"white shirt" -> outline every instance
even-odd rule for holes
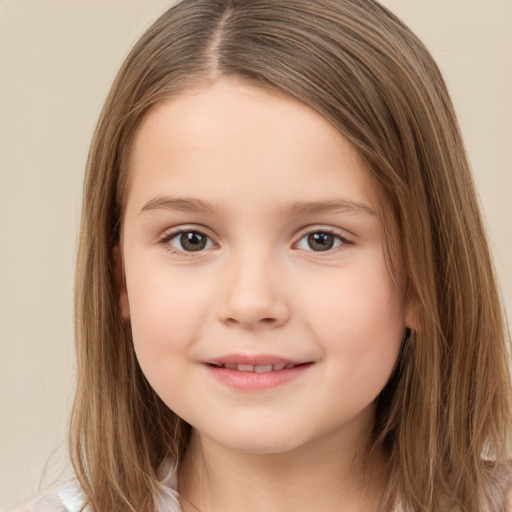
[[[13,512],[79,512],[85,500],[83,494],[77,485],[65,489],[44,495],[35,499],[23,507]],[[162,491],[157,501],[156,511],[169,512],[181,512],[181,509],[176,491],[177,487],[176,471],[170,467],[164,470],[162,481]],[[87,507],[83,512],[87,512],[91,509]]]

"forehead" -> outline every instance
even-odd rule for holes
[[[314,200],[319,195],[337,192],[350,196],[351,200],[370,203],[374,207],[378,207],[372,180],[364,162],[351,143],[317,112],[302,103],[266,89],[251,85],[241,80],[229,78],[198,86],[162,102],[153,107],[141,122],[134,139],[130,161],[129,192],[146,190],[147,194],[175,192],[194,190],[207,196],[215,196],[220,202],[235,186],[239,198],[254,197],[255,193],[266,198],[286,197],[291,200]]]

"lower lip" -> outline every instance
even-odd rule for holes
[[[256,391],[270,389],[286,383],[300,377],[311,367],[313,363],[309,363],[286,369],[262,373],[250,372],[245,372],[207,365],[206,366],[215,379],[232,388],[243,391]]]

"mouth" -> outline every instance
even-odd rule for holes
[[[276,387],[296,379],[308,373],[308,369],[313,365],[314,361],[301,361],[279,358],[281,357],[261,355],[257,356],[232,355],[209,360],[204,362],[211,375],[222,384],[238,391],[255,392]]]
[[[224,368],[228,370],[233,370],[241,372],[258,373],[266,373],[284,370],[306,365],[311,363],[304,362],[306,363],[274,363],[262,365],[250,364],[222,363],[206,363],[210,366],[216,368]]]

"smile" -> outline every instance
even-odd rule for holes
[[[213,363],[212,366],[219,368],[225,368],[229,370],[235,370],[241,372],[262,373],[266,373],[276,371],[280,371],[285,369],[289,369],[306,363],[293,364],[295,363],[281,363],[261,365],[244,364],[224,363],[226,364],[217,363]]]
[[[205,367],[213,378],[224,386],[237,391],[248,392],[257,392],[277,387],[299,378],[307,373],[307,371],[314,363],[310,361],[295,361],[274,356],[255,356],[231,355],[203,362]]]

